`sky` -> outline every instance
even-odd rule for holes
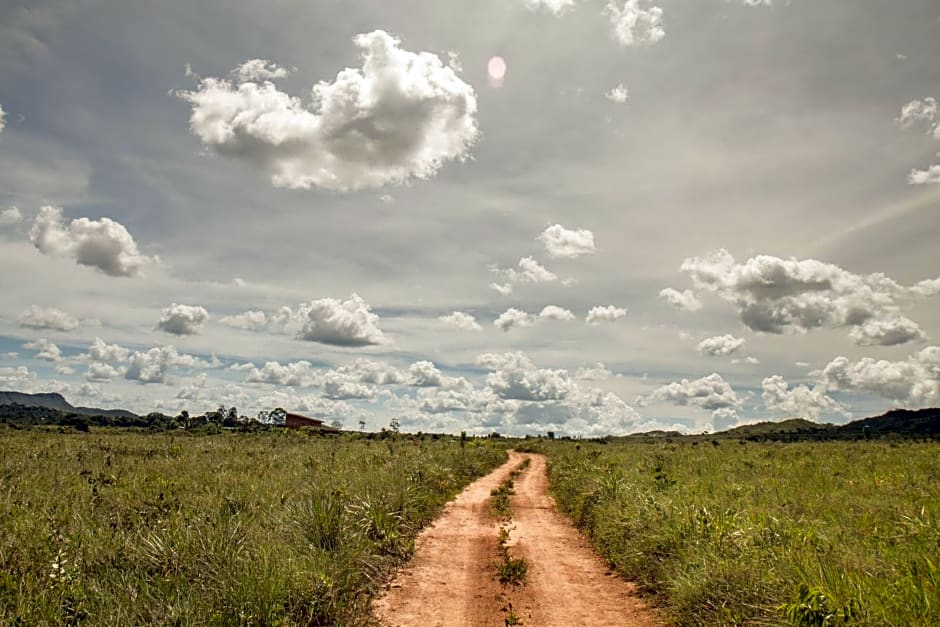
[[[933,0],[638,0],[318,1],[128,3],[117,0],[8,0],[0,12],[0,390],[61,393],[75,405],[196,414],[225,404],[249,416],[275,407],[341,422],[347,429],[379,430],[397,419],[405,431],[598,436],[663,429],[694,433],[793,417],[838,424],[894,408],[940,406],[940,6]]]

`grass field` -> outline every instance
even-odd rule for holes
[[[678,440],[671,444],[546,442],[543,447],[550,459],[550,478],[557,501],[619,572],[640,584],[663,609],[668,620],[683,625],[759,624],[841,625],[940,625],[940,444],[871,442],[764,444],[729,442],[696,444]]]
[[[87,434],[2,430],[0,434],[0,624],[11,625],[144,625],[240,624],[245,625],[335,625],[364,623],[370,599],[390,569],[411,554],[414,536],[462,486],[506,460],[503,448],[485,441],[395,439],[368,441],[351,437],[320,439],[294,432],[232,433],[201,437],[93,431]]]

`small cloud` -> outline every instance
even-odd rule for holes
[[[494,325],[505,332],[517,327],[530,327],[534,325],[537,320],[535,316],[524,311],[513,308],[509,308],[504,312],[494,321]]]
[[[624,308],[620,308],[612,305],[607,306],[595,306],[589,311],[586,317],[587,324],[595,325],[607,322],[612,322],[624,317],[628,311]]]
[[[21,211],[15,206],[11,206],[0,211],[0,226],[17,224],[23,221],[24,217]]]
[[[586,229],[568,229],[559,224],[555,224],[548,227],[536,238],[544,244],[549,256],[557,258],[575,258],[579,256],[596,252],[593,233]]]
[[[481,326],[472,315],[454,310],[453,314],[443,315],[437,319],[455,328],[468,331],[478,331],[483,330]]]
[[[605,96],[607,99],[618,104],[623,104],[627,102],[629,95],[628,88],[621,83],[607,92]]]
[[[168,307],[164,309],[156,328],[170,334],[179,335],[192,335],[198,333],[204,323],[209,319],[209,315],[205,308],[198,306],[191,306],[173,303]]]

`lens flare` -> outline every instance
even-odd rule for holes
[[[499,56],[494,56],[488,60],[487,69],[490,85],[494,87],[498,87],[502,85],[507,71],[507,65],[505,60]]]

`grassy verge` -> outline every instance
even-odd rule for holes
[[[693,446],[688,443],[636,444],[546,443],[552,488],[557,501],[618,571],[653,595],[671,621],[685,625],[758,624],[840,625],[940,625],[940,450],[936,443],[854,443],[742,444],[731,442]]]
[[[68,434],[2,430],[0,440],[0,624],[144,624],[351,625],[365,622],[370,599],[390,570],[412,553],[414,536],[460,488],[505,460],[505,451],[489,442],[395,440],[317,439],[295,433],[225,434],[203,437],[109,433]]]

